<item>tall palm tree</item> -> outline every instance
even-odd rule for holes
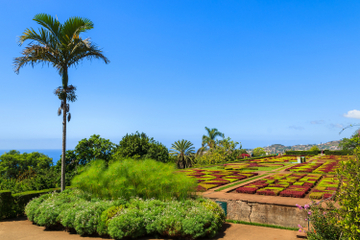
[[[19,42],[20,47],[25,41],[30,40],[29,44],[25,48],[22,52],[22,56],[14,59],[15,72],[19,73],[20,68],[29,64],[33,67],[38,63],[50,65],[55,67],[62,79],[62,85],[55,90],[55,93],[62,102],[58,111],[58,115],[63,114],[62,149],[61,184],[61,191],[65,190],[65,162],[66,140],[66,117],[69,122],[71,118],[69,111],[69,105],[67,101],[75,102],[76,98],[75,92],[76,88],[72,85],[68,85],[68,68],[77,66],[82,60],[102,59],[106,64],[110,61],[103,55],[101,50],[88,39],[81,39],[80,34],[92,29],[94,25],[89,19],[77,17],[72,17],[68,19],[62,24],[58,20],[47,14],[38,14],[32,19],[43,27],[36,31],[32,28],[27,28],[20,37]]]
[[[182,139],[181,141],[179,140],[174,143],[170,149],[170,155],[176,156],[177,158],[177,164],[179,168],[191,167],[194,156],[194,149],[193,144],[189,141]]]
[[[207,147],[211,149],[215,148],[215,141],[217,137],[221,137],[223,138],[225,137],[223,133],[219,132],[218,129],[214,128],[210,129],[207,127],[205,127],[206,131],[207,131],[207,135],[203,135],[202,140],[202,146],[203,148],[207,146]]]

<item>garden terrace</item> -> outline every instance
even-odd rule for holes
[[[288,173],[278,173],[247,184],[235,189],[236,193],[256,194],[260,195],[273,196],[289,197],[300,198],[304,198],[307,193],[310,192],[311,188],[314,187],[321,177],[323,175],[317,174]]]
[[[318,161],[346,161],[350,159],[351,158],[353,158],[353,156],[347,155],[320,155],[322,156],[317,156],[316,159]]]
[[[258,175],[258,173],[248,172],[242,172],[234,170],[216,170],[196,169],[193,169],[189,170],[184,170],[179,172],[183,172],[188,176],[194,178],[196,178],[199,184],[197,187],[197,191],[205,191],[219,186],[238,181],[251,177]]]
[[[247,163],[246,162],[242,163],[230,163],[224,164],[224,169],[227,170],[260,170],[258,171],[267,170],[271,170],[279,168],[284,166],[284,164],[276,163],[261,163],[251,162]]]
[[[333,175],[327,175],[329,176],[324,176],[319,183],[310,193],[309,198],[312,199],[325,199],[330,197],[334,193],[338,186],[339,180]]]
[[[318,162],[320,163],[315,162],[312,162],[308,163],[304,163],[296,164],[296,165],[286,169],[286,171],[297,172],[311,173],[318,168],[324,164],[325,163]]]
[[[280,163],[289,162],[293,162],[297,161],[297,156],[274,156],[272,157],[265,157],[265,158],[249,160],[249,162],[266,163]]]

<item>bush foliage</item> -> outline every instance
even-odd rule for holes
[[[146,235],[150,235],[168,237],[184,237],[194,239],[200,237],[212,237],[221,229],[222,225],[225,221],[225,216],[223,210],[213,201],[204,199],[176,201],[176,200],[163,201],[152,199],[144,200],[140,198],[133,198],[128,201],[120,200],[113,201],[96,199],[89,200],[89,196],[80,190],[65,190],[63,193],[57,193],[47,194],[33,200],[26,206],[26,213],[31,221],[39,225],[48,227],[61,225],[68,228],[73,229],[78,233],[83,235],[96,233],[103,236],[109,236],[116,239],[121,239],[125,237],[138,237]]]
[[[144,199],[148,199],[153,198],[162,200],[175,198],[176,199],[184,199],[189,197],[194,191],[197,185],[196,180],[189,178],[183,173],[177,173],[173,165],[163,163],[148,159],[139,161],[131,159],[123,159],[125,160],[113,162],[107,168],[104,161],[99,160],[94,162],[82,173],[74,178],[72,184],[95,197],[110,199],[116,199],[118,198],[129,199],[133,197],[140,197]]]
[[[167,148],[162,144],[149,137],[144,133],[137,132],[133,134],[126,134],[122,139],[116,149],[114,155],[115,159],[127,158],[140,159],[153,159],[157,161],[164,162],[169,162],[169,153]]]

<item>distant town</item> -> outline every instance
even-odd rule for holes
[[[339,146],[340,140],[336,141],[332,141],[324,143],[318,144],[297,145],[291,146],[285,146],[281,144],[274,144],[270,146],[264,147],[263,147],[265,151],[269,154],[285,153],[285,151],[294,150],[309,150],[312,146],[316,146],[321,150],[338,150],[342,149]],[[248,152],[251,153],[252,151],[252,149],[248,149]]]

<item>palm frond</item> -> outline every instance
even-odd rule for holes
[[[13,70],[17,73],[19,73],[20,68],[29,64],[33,67],[37,64],[41,63],[50,65],[50,64],[55,67],[58,68],[58,62],[56,54],[53,53],[49,51],[49,49],[43,46],[37,45],[30,45],[24,49],[22,53],[22,57],[14,58],[14,63],[15,69]]]
[[[80,33],[87,31],[92,29],[94,25],[92,21],[86,18],[76,17],[72,17],[67,20],[66,20],[62,26],[61,31],[62,41],[67,42],[69,43],[75,39],[79,38]]]
[[[41,13],[42,14],[38,14],[32,19],[42,26],[48,30],[59,43],[60,41],[59,36],[61,27],[61,23],[56,19],[52,17],[53,16],[47,14]]]

